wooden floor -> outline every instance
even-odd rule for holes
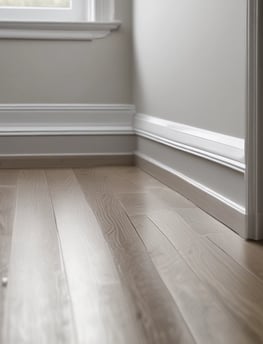
[[[244,241],[230,230],[200,210],[187,200],[135,167],[110,167],[102,168],[71,170],[20,170],[0,171],[0,267],[1,279],[8,276],[8,286],[2,285],[0,291],[0,308],[1,344],[103,344],[108,343],[121,344],[214,344],[250,344],[263,343],[263,244]]]

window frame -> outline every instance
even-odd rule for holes
[[[90,40],[107,37],[113,31],[119,28],[121,22],[114,20],[114,0],[72,0],[72,6],[70,9],[60,8],[8,8],[4,7],[0,8],[0,39],[38,39],[86,40]]]
[[[53,22],[64,21],[85,21],[85,17],[86,12],[85,3],[91,0],[71,0],[71,5],[69,8],[35,7],[0,7],[0,20],[3,21],[49,21]]]

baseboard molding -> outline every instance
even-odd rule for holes
[[[133,154],[136,147],[136,137],[133,135],[72,135],[69,136],[65,135],[51,135],[41,136],[37,135],[23,136],[0,136],[0,157],[3,156],[13,158],[28,156],[30,157],[35,156],[58,156],[71,155],[69,156],[88,155],[92,154],[95,155],[105,154],[120,155]]]
[[[226,225],[245,238],[246,236],[246,220],[245,209],[239,205],[226,198],[203,185],[202,185],[171,168],[143,154],[137,152],[135,157],[136,163],[139,167],[168,186],[181,194],[190,200],[202,209]]]
[[[241,177],[245,171],[244,152],[244,140],[160,119],[155,117],[139,114],[135,116],[135,109],[133,105],[125,104],[0,104],[0,168],[54,168],[85,167],[111,165],[134,165],[134,152],[136,151],[138,165],[143,169],[188,198],[200,207],[245,237],[245,226],[246,218],[244,209],[234,201],[242,202],[243,196],[241,191],[243,186]],[[228,197],[220,196],[220,191]],[[218,178],[223,180],[218,182]]]
[[[82,154],[133,154],[135,149],[136,141],[133,128],[133,121],[135,110],[133,105],[125,104],[0,104],[0,155],[10,156],[9,157],[46,155],[47,156],[68,154],[72,156]]]
[[[0,136],[7,136],[54,135],[125,135],[134,134],[133,125],[133,121],[135,110],[134,105],[126,104],[0,104]]]
[[[76,137],[94,137],[93,143],[89,138],[87,143],[96,146],[97,137],[122,136],[124,147],[128,136],[138,135],[177,149],[203,158],[242,172],[245,172],[244,153],[244,140],[201,129],[188,126],[154,117],[141,114],[135,116],[135,106],[128,104],[0,104],[0,141],[1,145],[0,154],[9,154],[13,155],[26,153],[30,154],[75,153],[104,153],[103,146],[101,151],[87,151],[69,150],[69,145],[65,144],[64,151],[58,151],[49,146],[46,151],[37,151],[34,147],[43,145],[45,141],[39,137],[49,138],[55,143],[57,137],[73,137],[76,143]],[[116,147],[112,147],[112,153],[121,153]],[[30,150],[30,144],[34,149]],[[120,147],[122,146],[119,139]]]
[[[134,128],[137,135],[185,152],[192,154],[225,166],[238,171],[244,173],[245,169],[245,157],[244,140],[242,139],[198,128],[182,124],[143,114],[136,114],[134,124]]]
[[[55,155],[51,156],[43,155],[34,155],[14,156],[10,157],[0,156],[0,168],[2,169],[23,168],[27,169],[46,168],[82,168],[104,166],[131,166],[135,164],[134,155],[132,154],[101,154],[93,155],[91,154],[87,155],[83,154],[75,155]]]

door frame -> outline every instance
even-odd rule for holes
[[[263,151],[263,121],[262,117],[263,113],[263,81],[263,5],[262,0],[247,0],[247,82],[246,103],[247,107],[245,148],[246,162],[245,183],[246,181],[246,239],[263,240],[263,161],[262,157]]]

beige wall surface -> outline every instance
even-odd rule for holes
[[[122,25],[119,31],[113,33],[107,38],[91,42],[69,41],[52,41],[0,40],[0,103],[132,103],[132,72],[131,67],[132,63],[131,44],[131,24],[132,0],[116,0],[116,19],[122,20]]]
[[[245,102],[246,84],[246,0],[134,0],[133,20],[134,34],[133,50],[134,54],[134,98],[138,112],[160,117],[170,120],[218,132],[243,138],[245,134],[245,122],[246,106]]]

